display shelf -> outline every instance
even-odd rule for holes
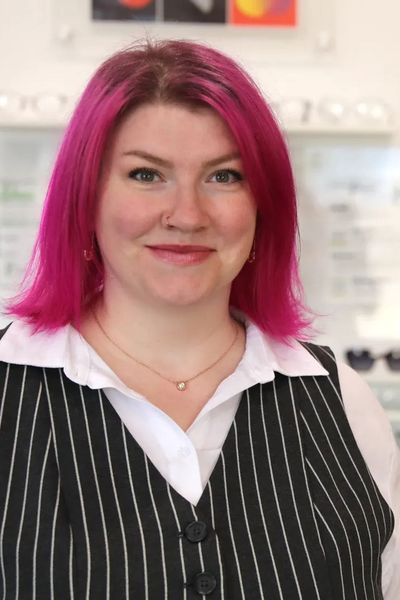
[[[331,125],[323,123],[309,123],[305,124],[282,124],[283,129],[289,134],[293,135],[340,136],[390,136],[396,134],[394,127],[390,125],[377,125],[343,124],[339,125],[333,124]]]
[[[386,125],[361,125],[357,124],[341,125],[330,125],[317,123],[297,124],[287,124],[281,123],[282,129],[289,135],[297,135],[302,136],[306,135],[319,136],[384,136],[396,135],[396,132],[392,126]],[[40,129],[63,128],[67,125],[70,115],[63,115],[59,116],[37,117],[12,116],[0,117],[0,128],[5,129]]]

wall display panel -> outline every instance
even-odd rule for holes
[[[326,58],[334,47],[334,0],[327,0],[316,7],[314,0],[83,0],[53,0],[51,5],[53,28],[53,48],[56,53],[65,57],[98,60],[103,58],[113,51],[143,37],[191,39],[206,42],[250,64],[296,64],[315,60],[321,52]]]
[[[400,444],[400,314],[398,310],[400,293],[400,153],[399,147],[389,147],[387,139],[373,138],[309,137],[291,138],[291,153],[294,162],[298,192],[301,240],[300,249],[302,276],[309,305],[319,316],[314,324],[318,332],[317,341],[331,344],[339,359],[351,364],[368,382],[389,414]]]
[[[350,139],[345,142],[337,138],[323,140],[302,138],[291,142],[291,150],[296,172],[302,233],[301,249],[303,273],[310,301],[318,311],[331,315],[330,323],[338,318],[342,324],[345,314],[351,317],[343,328],[343,335],[357,339],[400,341],[400,317],[397,305],[400,292],[400,265],[398,258],[400,251],[400,149],[387,146],[386,140]],[[338,331],[335,323],[334,328],[337,337]]]
[[[61,134],[60,130],[20,129],[0,129],[0,307],[5,299],[15,293],[23,275],[27,261],[31,252],[38,227],[49,175]],[[0,324],[8,323],[8,318],[1,317]]]

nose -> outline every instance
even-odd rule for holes
[[[177,184],[172,195],[168,213],[168,224],[169,228],[173,227],[185,231],[196,231],[206,228],[209,223],[209,217],[205,197],[194,183],[189,184]]]

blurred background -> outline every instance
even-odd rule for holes
[[[350,363],[371,384],[389,415],[400,442],[400,35],[400,4],[395,0],[378,5],[376,0],[148,0],[27,0],[23,3],[0,0],[0,302],[15,292],[30,253],[53,161],[69,115],[85,83],[99,63],[113,51],[143,36],[185,38],[207,42],[233,56],[252,74],[273,108],[285,131],[294,164],[298,192],[301,240],[301,267],[308,302],[316,313],[317,342],[330,343],[338,357]],[[0,326],[9,320],[0,313]]]

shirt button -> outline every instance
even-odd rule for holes
[[[194,581],[194,590],[200,595],[208,595],[212,593],[217,586],[217,582],[215,577],[212,573],[208,572],[203,572],[196,575]]]
[[[179,457],[183,458],[187,458],[191,453],[190,448],[186,446],[183,446],[179,448],[178,453]]]
[[[207,530],[207,526],[204,522],[200,521],[194,521],[187,525],[185,529],[185,536],[190,542],[197,543],[203,541],[207,536],[208,531]]]

